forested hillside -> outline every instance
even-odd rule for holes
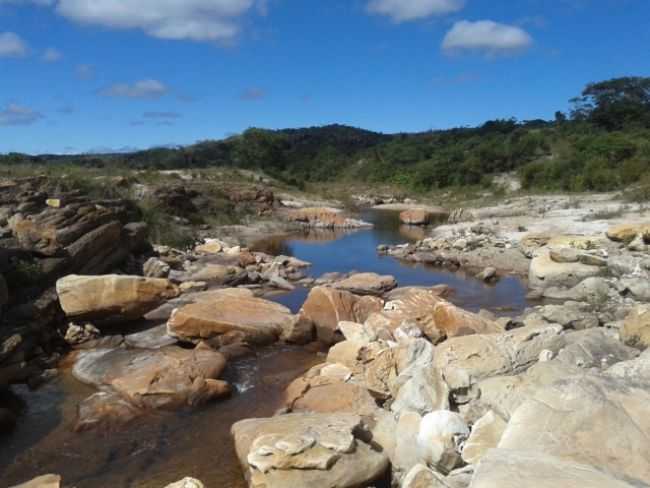
[[[301,185],[306,182],[345,181],[398,184],[412,190],[424,191],[451,186],[488,184],[491,175],[518,170],[525,188],[575,191],[620,189],[630,184],[650,180],[650,78],[626,77],[590,84],[572,101],[569,112],[557,111],[553,121],[492,120],[476,128],[460,128],[411,134],[382,134],[341,125],[297,129],[271,130],[252,128],[239,135],[222,140],[211,140],[184,147],[158,148],[126,154],[112,154],[67,156],[10,154],[0,157],[0,162],[7,164],[28,163],[54,165],[69,164],[163,169],[220,166],[262,170],[291,184]]]

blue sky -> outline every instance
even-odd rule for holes
[[[644,0],[101,0],[0,0],[0,152],[73,152],[186,143],[227,136],[252,126],[278,128],[342,123],[385,132],[414,131],[477,124],[494,117],[551,118],[555,110],[568,108],[567,100],[578,94],[586,83],[620,75],[650,75],[650,2]]]

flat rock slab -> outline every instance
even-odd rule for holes
[[[167,324],[169,335],[180,339],[192,341],[217,337],[226,334],[240,334],[240,339],[255,344],[268,344],[277,341],[284,331],[293,329],[299,318],[291,313],[289,309],[277,303],[254,297],[249,290],[226,289],[206,293],[201,300],[196,303],[186,305],[174,311]]]
[[[89,276],[69,275],[57,281],[56,288],[62,308],[68,318],[79,320],[96,320],[109,319],[115,321],[133,320],[141,317],[161,304],[166,300],[177,297],[179,293],[178,288],[165,279],[147,278],[136,276],[110,275],[98,276]]]
[[[387,470],[389,463],[387,455],[377,447],[372,447],[357,436],[364,430],[359,416],[346,414],[290,414],[266,419],[251,419],[238,422],[232,428],[236,451],[250,486],[270,488],[347,488],[365,486],[381,477]]]
[[[525,487],[536,488],[632,488],[639,485],[633,485],[604,473],[595,467],[533,451],[519,450],[494,449],[489,451],[478,465],[471,484],[471,488],[521,488]]]
[[[624,377],[587,374],[567,378],[535,392],[533,396],[519,407],[511,418],[499,444],[499,448],[515,450],[533,450],[576,462],[594,466],[617,477],[638,481],[640,485],[650,483],[650,435],[650,417],[647,412],[650,401],[650,382],[645,378],[628,379]],[[593,486],[587,483],[578,486]]]
[[[357,273],[343,280],[333,283],[333,287],[337,289],[347,291],[359,295],[369,295],[380,296],[389,291],[397,287],[397,283],[394,277],[389,275],[382,276],[375,273]]]

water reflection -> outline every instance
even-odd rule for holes
[[[315,278],[329,272],[343,272],[358,271],[393,275],[401,286],[432,286],[440,284],[448,284],[455,291],[450,299],[458,305],[470,310],[488,309],[499,314],[516,314],[526,307],[526,289],[518,278],[505,277],[492,286],[459,272],[451,272],[438,268],[421,264],[402,262],[390,257],[377,255],[376,249],[379,244],[393,245],[418,240],[429,232],[431,228],[415,228],[401,225],[398,212],[370,210],[361,214],[362,219],[371,222],[375,225],[373,229],[362,229],[355,232],[335,233],[338,237],[334,240],[310,240],[299,234],[281,238],[286,254],[294,256],[312,263],[310,274]],[[290,293],[272,298],[297,312],[308,294],[307,289],[299,288]]]

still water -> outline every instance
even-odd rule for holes
[[[416,241],[425,237],[429,229],[400,225],[398,213],[393,211],[367,210],[359,216],[364,220],[374,224],[374,228],[345,232],[337,232],[325,230],[313,230],[300,234],[275,240],[268,239],[256,245],[259,250],[294,256],[312,263],[310,273],[314,278],[330,272],[370,271],[394,276],[400,286],[431,286],[441,284],[449,285],[453,290],[451,301],[468,310],[477,311],[483,308],[499,314],[512,314],[520,312],[526,307],[526,289],[518,278],[506,277],[491,286],[461,272],[451,272],[430,266],[400,261],[388,256],[381,256],[375,251],[379,244],[393,245]],[[274,298],[297,312],[309,291],[299,287],[295,292]]]
[[[63,475],[64,487],[91,488],[161,488],[186,476],[200,478],[208,488],[242,488],[246,487],[228,431],[233,423],[244,418],[269,416],[282,406],[284,388],[295,378],[314,365],[322,361],[323,357],[302,348],[278,345],[258,351],[255,357],[235,361],[227,367],[226,379],[236,386],[237,392],[230,399],[212,404],[191,412],[158,413],[137,421],[119,432],[107,433],[92,432],[72,433],[78,403],[95,391],[73,379],[65,367],[58,378],[33,393],[19,387],[18,398],[24,405],[24,413],[15,432],[0,440],[0,487],[11,486],[45,473],[57,473]],[[376,228],[347,233],[313,232],[259,242],[256,247],[277,254],[289,254],[312,263],[310,274],[316,277],[328,272],[370,271],[395,276],[401,286],[447,284],[454,289],[453,302],[473,310],[484,308],[503,313],[516,313],[526,306],[524,286],[515,278],[505,278],[491,287],[473,278],[420,265],[410,266],[389,257],[379,257],[376,252],[376,245],[404,243],[423,238],[425,230],[400,226],[395,212],[364,212],[360,218],[374,223]],[[307,290],[301,288],[291,293],[273,298],[297,311],[307,295]]]

